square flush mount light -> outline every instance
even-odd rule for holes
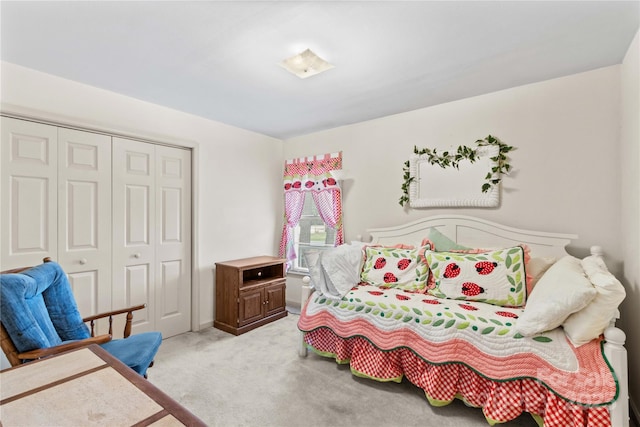
[[[279,63],[282,67],[300,78],[307,78],[335,67],[321,58],[309,49],[306,50]]]

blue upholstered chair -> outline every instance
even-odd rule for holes
[[[45,263],[26,269],[17,269],[0,275],[0,344],[12,366],[31,360],[37,359],[91,344],[98,344],[115,357],[141,375],[146,377],[147,368],[151,365],[163,338],[159,332],[148,332],[130,335],[133,311],[144,308],[144,305],[97,315],[82,319],[66,275],[59,264],[45,259]],[[127,319],[122,339],[112,339],[112,319],[114,315],[127,313]],[[109,334],[94,336],[94,321],[101,318],[109,318]],[[90,331],[85,322],[90,322],[91,327]]]

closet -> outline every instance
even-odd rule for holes
[[[2,117],[1,130],[2,145],[1,158],[0,266],[2,270],[41,263],[43,257],[48,256],[59,262],[67,273],[82,315],[86,316],[107,310],[144,303],[148,307],[135,313],[133,331],[159,330],[166,337],[190,330],[191,316],[191,150],[126,139],[99,133],[10,118]]]

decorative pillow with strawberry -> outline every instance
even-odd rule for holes
[[[390,247],[385,247],[367,246],[365,249],[365,259],[361,275],[361,281],[373,285],[383,287],[393,287],[415,292],[424,292],[426,288],[426,284],[428,275],[428,266],[421,260],[419,253],[425,248],[409,249]]]
[[[523,247],[517,246],[511,248],[475,253],[439,252],[425,250],[424,257],[433,275],[435,282],[435,287],[427,292],[440,298],[458,299],[472,301],[479,301],[507,307],[519,307],[524,306],[526,299],[526,288],[525,255]]]

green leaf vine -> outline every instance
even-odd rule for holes
[[[504,143],[492,135],[489,135],[483,139],[480,139],[475,142],[477,146],[475,148],[467,146],[461,145],[453,152],[447,151],[440,153],[435,149],[425,148],[419,149],[414,145],[414,154],[421,156],[426,155],[430,164],[439,166],[443,168],[452,167],[459,169],[460,161],[467,160],[473,163],[479,158],[477,152],[480,147],[493,146],[497,146],[499,149],[498,155],[489,158],[496,163],[487,174],[481,188],[483,193],[487,192],[494,186],[500,183],[502,174],[507,174],[511,168],[507,154],[515,148]],[[399,204],[402,206],[409,202],[409,192],[410,184],[416,179],[410,175],[410,161],[405,161],[403,169],[403,175],[404,181],[402,185],[402,195],[399,200]]]

